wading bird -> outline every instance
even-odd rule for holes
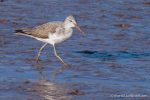
[[[72,28],[74,28],[74,27],[80,31],[83,35],[85,34],[80,28],[77,23],[74,17],[71,15],[72,16],[68,16],[63,22],[59,21],[55,21],[46,23],[33,28],[27,28],[19,29],[15,30],[15,32],[16,34],[28,36],[36,39],[45,43],[39,50],[39,51],[36,58],[36,62],[40,61],[39,60],[39,58],[41,54],[41,52],[43,49],[47,44],[51,44],[53,47],[55,56],[66,66],[68,65],[63,61],[63,60],[58,54],[56,51],[55,44],[60,43],[72,36],[73,31]]]

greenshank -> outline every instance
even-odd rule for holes
[[[85,34],[80,28],[77,23],[75,19],[72,15],[68,16],[63,22],[59,21],[55,21],[46,23],[35,27],[33,28],[24,28],[15,30],[15,32],[16,34],[28,36],[36,39],[40,41],[44,42],[44,45],[40,48],[36,58],[36,62],[38,62],[42,51],[44,48],[45,47],[49,44],[51,44],[53,47],[55,56],[66,66],[68,65],[63,61],[63,60],[58,54],[56,50],[55,45],[56,44],[60,43],[72,36],[73,30],[72,28],[77,28],[75,29],[79,30],[84,36]]]

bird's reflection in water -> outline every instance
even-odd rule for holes
[[[36,66],[35,66],[40,75],[41,79],[40,77],[40,81],[35,83],[30,86],[32,86],[31,88],[33,92],[37,94],[45,100],[72,100],[72,97],[67,95],[67,89],[61,84],[57,84],[53,82],[51,82],[46,79],[46,75],[44,75],[44,66],[39,63],[37,63]],[[55,79],[58,74],[62,74],[63,71],[69,67],[62,66],[61,68],[55,71],[54,72],[52,75],[53,79],[54,77]]]
[[[47,80],[45,75],[44,74],[44,66],[39,63],[37,63],[35,67],[36,67],[36,69],[38,72],[40,76],[40,81],[37,83],[33,84],[31,88],[32,88],[33,91],[45,100],[71,100],[71,96],[67,96],[67,90],[64,88],[66,87],[61,84],[58,84],[51,82]],[[58,74],[62,74],[64,70],[68,68],[69,67],[62,66],[61,68],[55,71],[52,75],[53,79],[54,77],[55,79]]]
[[[41,80],[43,81],[34,82],[30,82],[29,81],[28,86],[26,85],[28,88],[29,90],[26,91],[29,92],[29,93],[38,95],[41,99],[39,100],[72,100],[72,96],[71,95],[67,95],[67,90],[63,84],[57,84],[52,82],[46,81],[45,81]]]
[[[54,78],[58,75],[64,72],[68,67],[69,66],[62,66],[62,67],[54,72],[53,76]]]
[[[43,72],[44,66],[39,63],[37,63],[36,66],[36,68],[40,75],[42,79],[42,80],[46,80],[46,76],[44,74],[44,70]],[[69,66],[62,66],[62,67],[58,69],[55,71],[54,72],[52,75],[53,78],[56,78],[56,76],[63,73]]]
[[[40,76],[40,80],[46,80],[46,76],[44,74],[44,70],[43,72],[44,66],[42,64],[38,63],[36,63],[35,67],[38,72]]]

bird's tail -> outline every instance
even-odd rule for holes
[[[32,31],[31,29],[16,29],[14,33],[18,35],[30,35]]]

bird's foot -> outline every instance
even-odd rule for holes
[[[36,63],[39,63],[40,60],[41,59],[37,58],[35,59]]]
[[[69,67],[69,64],[65,63],[63,63],[64,67]]]

